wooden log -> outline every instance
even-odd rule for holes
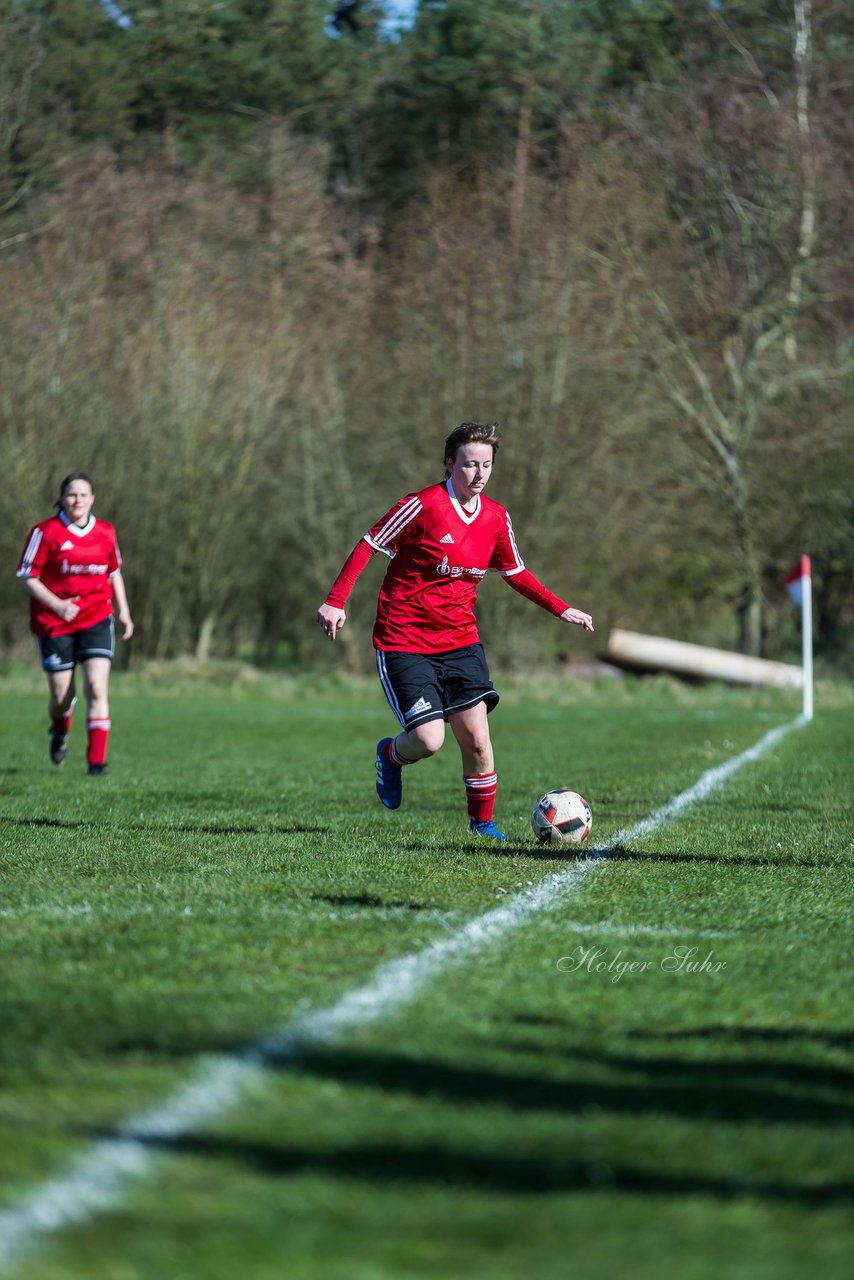
[[[719,680],[730,684],[801,688],[803,684],[803,672],[800,666],[752,657],[728,651],[614,628],[609,637],[607,655],[608,660],[622,667],[640,671],[660,671],[696,679]]]

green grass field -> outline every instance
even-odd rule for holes
[[[791,733],[681,817],[618,847],[518,926],[436,970],[412,1000],[260,1064],[234,1105],[161,1141],[141,1140],[146,1170],[60,1232],[33,1230],[0,1270],[15,1280],[424,1280],[428,1277],[801,1280],[850,1276],[852,1268],[852,901],[854,701],[845,689],[817,698],[816,721]],[[456,747],[406,773],[404,808],[386,814],[373,794],[373,744],[393,727],[378,690],[339,683],[327,691],[264,680],[242,687],[148,682],[130,675],[114,681],[110,779],[85,777],[81,721],[60,771],[48,763],[45,698],[34,679],[2,680],[2,1040],[0,1044],[0,1259],[4,1219],[146,1109],[160,1108],[201,1071],[369,985],[380,965],[457,937],[470,921],[515,901],[579,860],[537,847],[527,819],[536,797],[551,785],[575,785],[594,808],[592,847],[601,849],[714,767],[739,754],[799,711],[791,695],[684,689],[664,682],[509,688],[492,722],[501,784],[497,814],[512,840],[501,847],[468,836]]]

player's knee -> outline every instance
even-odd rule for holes
[[[443,721],[436,720],[417,727],[412,733],[424,755],[429,756],[439,751],[443,744],[445,731]]]
[[[459,743],[463,749],[480,756],[487,756],[491,750],[491,741],[488,726],[468,726],[465,732],[459,735]]]

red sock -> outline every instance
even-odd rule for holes
[[[66,712],[51,715],[51,726],[54,732],[65,735],[70,733],[74,708],[77,700],[75,696]]]
[[[497,788],[497,774],[493,772],[488,774],[464,776],[463,780],[465,787],[469,817],[477,823],[492,820],[494,811]]]
[[[108,740],[111,723],[109,718],[87,720],[88,747],[87,752],[87,763],[91,765],[102,764],[106,762]]]

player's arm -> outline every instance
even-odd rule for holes
[[[589,632],[594,630],[591,616],[583,611],[573,607],[550,591],[525,567],[518,550],[509,514],[505,512],[503,526],[497,540],[490,567],[499,571],[510,586],[521,594],[563,621],[581,626]]]
[[[408,494],[397,502],[358,542],[343,566],[325,601],[316,612],[316,620],[333,642],[346,620],[345,604],[359,576],[375,553],[382,552],[390,557],[394,555],[401,540],[417,527],[417,517],[423,507],[418,494]]]
[[[110,577],[113,596],[117,607],[119,620],[123,628],[123,640],[129,640],[134,632],[134,626],[129,607],[126,590],[121,570],[114,570]]]
[[[571,606],[544,586],[528,569],[523,569],[503,574],[504,580],[517,592],[567,623],[578,625],[589,632],[594,630],[592,617],[583,611]]]
[[[77,616],[80,611],[77,596],[65,599],[58,596],[47,587],[38,577],[20,575],[19,580],[24,590],[29,596],[56,614],[65,621],[72,622]]]
[[[53,612],[65,621],[72,622],[80,611],[77,601],[79,597],[64,598],[57,595],[41,581],[41,575],[49,557],[50,544],[41,526],[37,525],[31,529],[24,547],[16,575],[24,590],[29,597]]]
[[[375,549],[363,537],[355,546],[345,562],[330,590],[325,601],[317,610],[316,620],[323,629],[330,640],[334,641],[346,620],[345,604],[359,576],[375,553]]]

